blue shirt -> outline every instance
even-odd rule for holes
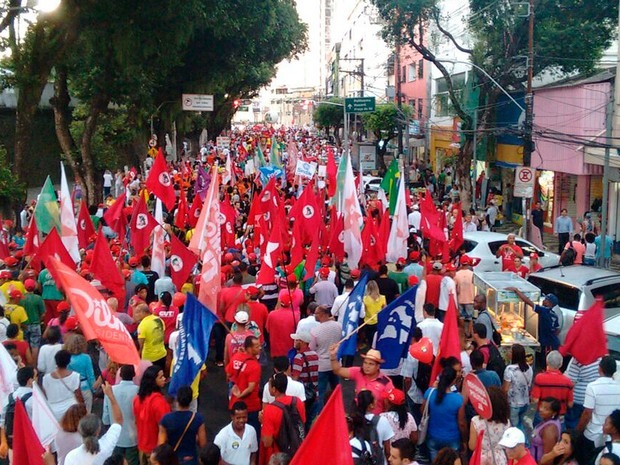
[[[474,372],[478,377],[484,386],[488,388],[492,386],[501,387],[502,384],[497,373],[495,371],[485,370],[487,369],[482,369]]]
[[[138,392],[138,386],[131,381],[127,381],[121,380],[120,383],[112,387],[113,392],[123,416],[123,423],[121,433],[117,445],[119,447],[133,447],[137,446],[137,433],[133,408],[133,401]],[[102,422],[108,426],[111,422],[111,406],[107,395],[104,400]]]
[[[613,244],[614,240],[612,236],[606,235],[605,247],[604,258],[611,258],[612,256]],[[602,239],[601,235],[596,237],[594,242],[596,246],[596,257],[599,258],[601,257],[601,243]]]
[[[552,328],[552,318],[550,314],[553,310],[551,308],[540,305],[535,305],[534,310],[538,315],[538,340],[542,346],[548,346],[555,350],[559,348],[559,340]]]
[[[75,355],[71,355],[71,360],[67,368],[80,374],[81,390],[85,391],[92,390],[95,382],[95,378],[94,373],[92,360],[88,354],[79,354]]]
[[[554,233],[573,233],[573,224],[571,218],[567,216],[560,216],[556,218],[554,226]]]
[[[445,395],[441,403],[437,403],[437,389],[430,388],[426,392],[424,396],[429,403],[429,419],[428,434],[433,439],[442,442],[460,441],[461,437],[458,425],[458,411],[463,404],[464,400],[461,394],[457,392],[451,392]],[[433,398],[428,400],[431,393]]]

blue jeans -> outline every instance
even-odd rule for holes
[[[510,419],[511,425],[518,428],[525,433],[525,430],[523,426],[523,418],[528,409],[528,405],[520,407],[510,407]]]
[[[565,420],[566,428],[571,430],[575,429],[580,419],[582,413],[584,409],[583,405],[578,404],[574,404],[573,407],[569,408],[565,416]]]
[[[448,447],[458,452],[460,449],[460,440],[446,441],[442,441],[434,439],[428,435],[426,442],[429,451],[430,457],[431,462],[433,462],[439,451],[445,447]]]
[[[315,403],[315,413],[318,415],[321,411],[325,403],[325,396],[328,389],[328,385],[333,390],[339,384],[339,380],[338,376],[333,373],[333,371],[327,371],[323,372],[318,372],[318,397]]]

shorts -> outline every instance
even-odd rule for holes
[[[460,316],[464,321],[472,321],[473,317],[474,310],[473,303],[471,304],[459,304]]]
[[[41,337],[42,333],[40,324],[32,324],[30,325],[26,325],[24,332],[24,340],[27,341],[32,348],[39,348],[41,344]]]

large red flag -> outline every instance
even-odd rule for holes
[[[477,437],[476,444],[473,454],[469,462],[469,465],[483,465],[482,458],[482,444],[485,432],[485,430],[481,430]],[[497,445],[492,445],[492,447],[497,447]],[[494,451],[491,452],[494,453]]]
[[[26,241],[23,250],[25,256],[29,256],[34,254],[38,251],[40,244],[40,239],[38,229],[34,214],[30,221],[30,222],[26,236]]]
[[[121,242],[125,243],[127,220],[124,210],[126,199],[126,194],[124,191],[123,194],[117,198],[113,204],[107,209],[103,216],[103,218],[108,226],[117,233]]]
[[[441,335],[438,352],[433,366],[430,380],[432,384],[441,371],[441,359],[453,356],[460,360],[461,352],[456,309],[455,302],[453,296],[450,296],[448,306],[444,320],[444,326]]]
[[[91,284],[56,258],[52,257],[48,261],[50,271],[57,283],[69,298],[71,305],[77,316],[83,333],[87,340],[97,339],[102,345],[111,360],[123,364],[130,364],[137,366],[140,362],[140,356],[130,335],[124,325],[109,308],[105,299]]]
[[[199,194],[196,194],[193,201],[187,216],[187,223],[191,228],[195,228],[201,213],[203,202]]]
[[[248,226],[252,226],[257,225],[262,214],[261,205],[261,194],[254,193],[251,202],[250,210],[248,215],[247,222]]]
[[[161,147],[157,156],[156,156],[148,177],[145,184],[147,189],[161,200],[168,210],[172,210],[176,200],[172,179],[168,170],[164,154]]]
[[[222,222],[221,226],[222,244],[223,248],[235,248],[235,232],[236,212],[229,201],[231,200],[227,197],[224,201],[220,203],[220,221]]]
[[[342,395],[342,388],[339,384],[332,393],[328,401],[314,423],[307,436],[292,459],[289,465],[305,465],[313,463],[322,464],[353,465],[352,451],[349,441],[349,437]]]
[[[334,196],[336,192],[337,186],[337,173],[338,169],[335,160],[333,150],[329,146],[327,150],[328,160],[327,158],[326,174],[328,190],[328,194],[330,198]]]
[[[184,230],[186,226],[187,217],[188,209],[187,198],[184,189],[180,189],[180,194],[179,201],[174,221],[174,226],[179,229]]]
[[[306,275],[306,280],[314,278],[315,274],[316,264],[318,260],[319,256],[319,230],[315,228],[314,232],[314,236],[311,247],[307,255],[306,260],[305,267]]]
[[[171,252],[170,257],[170,276],[176,288],[180,289],[186,281],[197,262],[197,257],[174,235],[170,235]]]
[[[364,253],[363,253],[359,263],[364,263],[374,267],[378,262],[382,262],[385,258],[385,254],[381,255],[380,247],[378,247],[378,233],[374,221],[370,218],[366,217],[364,225],[361,235]]]
[[[90,237],[95,234],[95,229],[91,218],[89,214],[88,209],[86,202],[82,200],[79,211],[78,216],[77,227],[77,231],[78,241],[80,248],[86,248],[89,244]]]
[[[94,247],[90,270],[97,279],[100,280],[102,285],[109,290],[118,300],[120,308],[124,305],[125,297],[125,282],[113,257],[107,241],[101,229],[100,228]]]
[[[301,239],[304,244],[312,242],[315,230],[317,230],[322,222],[316,196],[314,192],[314,183],[311,181],[304,189],[301,195],[289,213],[289,217],[294,219],[296,223],[299,222],[301,227]]]
[[[37,262],[43,261],[49,269],[49,259],[53,257],[63,262],[68,267],[71,269],[75,269],[75,263],[66,249],[56,229],[57,228],[51,228],[49,233],[39,248],[36,257],[33,258],[32,262],[38,261]],[[54,279],[58,282],[53,274],[52,270],[50,270]]]
[[[133,210],[130,226],[131,236],[131,241],[130,241],[136,255],[141,256],[149,245],[152,231],[158,224],[154,217],[148,212],[144,196],[140,195],[138,200]]]
[[[566,336],[564,345],[560,347],[559,351],[565,356],[569,354],[573,356],[580,364],[585,365],[592,363],[600,357],[608,354],[607,341],[604,329],[604,303],[601,298],[597,298],[593,305],[588,310],[578,312],[573,323]]]
[[[13,454],[12,465],[44,465],[43,455],[45,451],[37,436],[31,421],[21,401],[17,399],[15,405],[15,409],[13,425]]]
[[[272,284],[275,280],[275,269],[278,263],[278,260],[282,251],[282,238],[279,221],[274,221],[270,237],[266,244],[265,251],[262,261],[261,267],[257,275],[256,284]]]
[[[457,252],[464,242],[463,231],[463,223],[462,210],[460,202],[455,205],[454,209],[457,209],[457,213],[451,234],[451,238],[449,243],[450,249],[453,253]]]
[[[333,207],[330,218],[331,226],[329,248],[338,261],[342,261],[344,258],[344,215],[338,214]]]

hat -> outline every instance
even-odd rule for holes
[[[558,301],[559,303],[557,296],[554,294],[551,293],[544,296],[544,299],[549,301],[550,302],[552,306],[554,306],[558,305]]]
[[[231,263],[231,266],[234,267],[238,267],[240,264],[241,263],[237,260],[233,260]]]
[[[9,256],[4,259],[4,261],[5,265],[9,267],[13,267],[17,265],[18,261],[15,257],[11,256]]]
[[[240,324],[246,324],[249,320],[249,314],[245,311],[241,310],[236,313],[234,317],[235,321]]]
[[[393,389],[386,393],[384,398],[388,400],[394,405],[404,405],[405,401],[405,395],[403,391],[399,389]]]
[[[445,266],[445,271],[450,272],[456,271],[456,268],[454,264],[452,263],[447,263]]]
[[[291,303],[291,296],[288,294],[284,294],[279,298],[281,305],[288,307]]]
[[[33,291],[36,287],[36,283],[33,279],[29,278],[24,281],[24,286],[27,291]]]
[[[309,343],[311,342],[311,337],[310,333],[306,332],[299,332],[301,333],[296,333],[290,334],[291,339],[296,340],[300,340],[304,342]]]
[[[419,280],[417,276],[415,275],[412,275],[408,276],[408,282],[409,286],[413,286],[418,284],[419,282]]]
[[[409,260],[414,261],[414,262],[419,260],[420,256],[420,253],[417,251],[411,251],[409,255]]]
[[[246,293],[251,296],[255,296],[259,295],[260,291],[259,290],[256,286],[250,286],[246,289]]]
[[[291,273],[292,274],[288,274],[287,278],[287,282],[290,283],[295,283],[297,282],[297,278],[295,274]]]
[[[412,206],[412,209],[415,210],[419,210],[419,206],[420,205],[416,204]]]
[[[65,328],[67,331],[71,331],[77,329],[79,323],[77,317],[75,316],[69,316],[66,321],[65,324]]]
[[[122,272],[123,277],[126,279],[130,277],[131,275],[131,271],[126,269],[123,269]]]
[[[56,310],[58,312],[67,311],[71,308],[70,307],[67,301],[62,301],[57,305]]]
[[[9,292],[9,294],[10,298],[19,299],[21,299],[23,296],[22,292],[18,289],[14,289]]]
[[[18,250],[14,253],[14,257],[19,260],[21,260],[24,256],[24,251],[22,250]]]
[[[351,278],[354,279],[359,279],[361,273],[359,269],[354,269],[350,271]]]
[[[327,267],[331,265],[331,260],[328,256],[324,256],[321,260],[321,265],[323,266],[327,266]]]
[[[441,262],[437,261],[433,263],[432,268],[434,270],[438,271],[442,270],[443,266]]]
[[[255,253],[251,253],[249,254],[248,255],[248,259],[250,262],[251,263],[256,262],[257,258],[257,255]]]
[[[3,270],[1,271],[0,272],[0,279],[11,279],[12,277],[12,273],[8,270]]]
[[[131,258],[130,256],[128,263],[130,267],[137,267],[139,263],[139,261],[138,257],[132,256]]]
[[[401,257],[396,261],[397,266],[398,265],[405,265],[406,263],[406,262],[405,258]]]
[[[526,444],[524,433],[518,428],[514,427],[509,427],[511,428],[506,429],[501,438],[499,442],[500,446],[508,448],[513,448],[520,444]]]
[[[369,349],[367,353],[365,354],[361,354],[361,358],[368,359],[377,363],[381,364],[385,362],[385,360],[381,358],[381,353],[379,350],[373,349]]]
[[[539,259],[539,257],[537,253],[531,253],[529,256],[530,260],[533,259]]]
[[[323,267],[319,269],[319,275],[324,278],[328,277],[330,272],[330,269],[326,267]]]

